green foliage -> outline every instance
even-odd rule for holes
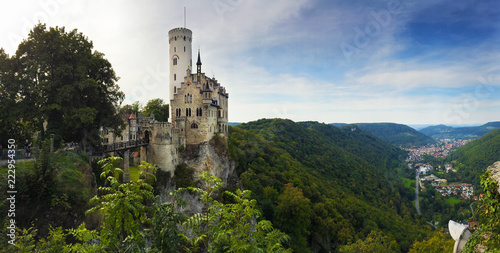
[[[190,187],[194,186],[194,168],[191,167],[186,164],[187,163],[183,163],[175,167],[174,178],[176,185],[177,188],[183,188]]]
[[[84,213],[88,208],[88,201],[94,193],[95,189],[92,172],[88,163],[80,156],[74,152],[66,152],[50,153],[47,142],[43,148],[37,161],[20,161],[16,162],[16,225],[21,228],[30,228],[31,222],[35,222],[34,226],[39,236],[47,236],[49,232],[49,226],[68,228],[79,225],[84,218]],[[3,200],[7,198],[6,193],[7,181],[0,181],[0,196]],[[0,211],[7,213],[5,203],[0,202]],[[0,174],[7,174],[7,168],[0,168]],[[6,215],[1,217],[1,223],[6,219]]]
[[[477,244],[481,244],[487,247],[488,251],[486,252],[500,252],[500,195],[497,181],[492,177],[491,170],[487,170],[481,177],[481,184],[484,194],[481,201],[480,216],[480,227],[467,242],[464,252],[475,252],[474,249]]]
[[[472,183],[476,189],[480,189],[480,178],[487,167],[495,162],[500,160],[500,129],[492,131],[485,135],[459,148],[450,154],[446,160],[454,164],[454,168],[457,169],[457,173],[449,173],[455,178],[449,178],[456,182],[465,182]]]
[[[372,230],[365,240],[359,240],[355,243],[349,245],[341,246],[339,250],[340,252],[351,253],[377,253],[382,252],[395,253],[400,252],[398,245],[395,240],[390,238],[386,236],[381,232],[376,230]]]
[[[100,177],[106,177],[110,185],[106,187],[99,187],[98,191],[100,194],[92,198],[90,202],[96,205],[86,212],[89,213],[99,212],[102,218],[102,222],[100,234],[101,242],[104,248],[116,251],[137,250],[145,248],[146,241],[145,240],[146,236],[141,227],[145,225],[149,225],[149,218],[153,211],[147,204],[154,199],[153,187],[146,182],[146,178],[154,178],[153,172],[157,169],[144,161],[140,166],[141,175],[139,180],[121,184],[119,183],[118,179],[113,176],[115,172],[123,173],[121,169],[113,167],[113,163],[122,158],[116,157],[109,157],[98,162],[102,165],[103,172]]]
[[[204,181],[204,189],[190,187],[184,189],[182,188],[170,194],[177,195],[187,191],[195,193],[199,195],[201,200],[205,205],[204,211],[188,218],[182,225],[194,233],[191,237],[184,235],[185,240],[189,242],[189,247],[184,248],[188,252],[197,252],[201,249],[205,249],[209,252],[292,252],[288,249],[285,249],[282,245],[288,241],[288,236],[278,230],[274,229],[270,221],[262,220],[253,225],[254,220],[260,216],[260,212],[256,208],[256,201],[249,198],[251,192],[237,190],[236,193],[224,192],[233,198],[234,203],[223,204],[211,197],[218,191],[222,189],[223,185],[220,178],[210,176],[209,172],[205,172],[200,176]]]
[[[66,250],[66,241],[65,243],[66,235],[61,227],[55,228],[50,227],[49,230],[48,236],[37,241],[36,240],[38,230],[32,226],[27,229],[18,229],[16,236],[16,240],[14,245],[8,245],[5,250],[0,250],[0,252],[15,252],[19,253],[42,252],[70,252]]]
[[[152,219],[151,230],[151,252],[173,253],[177,252],[181,252],[182,248],[186,243],[185,239],[182,235],[177,225],[185,221],[185,217],[175,211],[175,203],[163,203],[165,204],[158,205],[156,209]]]
[[[293,242],[294,240],[293,249],[297,252],[308,252],[306,237],[309,236],[311,218],[310,220],[311,212],[310,200],[304,197],[301,189],[295,187],[289,182],[285,187],[283,194],[279,197],[279,201],[275,211],[276,219],[276,225],[280,227],[284,232],[291,236]]]
[[[431,233],[428,239],[421,241],[416,241],[412,246],[409,253],[418,253],[422,252],[435,253],[449,252],[453,252],[453,247],[455,242],[451,236],[447,233],[442,230]]]
[[[236,162],[236,169],[244,188],[252,191],[252,197],[257,200],[264,218],[273,222],[277,228],[289,234],[293,238],[289,245],[295,249],[302,249],[305,241],[308,248],[317,251],[336,251],[339,245],[351,243],[360,238],[364,238],[373,230],[380,230],[397,241],[401,251],[407,251],[415,238],[422,238],[429,228],[424,222],[417,217],[412,201],[415,195],[414,190],[405,187],[398,176],[399,171],[407,168],[400,159],[405,156],[405,152],[374,136],[357,128],[353,130],[350,126],[340,128],[329,125],[312,122],[295,123],[288,120],[274,119],[256,121],[229,128],[229,151],[231,159]],[[303,197],[310,202],[301,208],[309,211],[309,216],[303,215],[304,223],[296,225],[300,228],[307,227],[308,231],[301,233],[291,233],[286,228],[286,212],[278,212],[278,206],[286,194],[284,192],[288,183],[301,190]]]
[[[0,108],[1,123],[0,132],[0,139],[19,138],[40,131],[43,138],[47,138],[50,134],[55,134],[56,146],[61,140],[79,142],[87,145],[99,143],[98,129],[102,126],[117,130],[122,122],[116,109],[123,99],[124,95],[116,84],[118,80],[110,63],[104,58],[104,54],[93,50],[93,44],[82,34],[74,30],[68,32],[63,28],[47,28],[45,24],[37,24],[30,32],[27,38],[21,42],[14,56],[10,57],[0,50],[0,94],[2,101]],[[46,128],[42,125],[47,122]]]
[[[149,100],[144,108],[143,113],[144,116],[148,117],[153,113],[156,120],[160,122],[164,122],[168,121],[169,115],[169,104],[167,104],[162,100],[164,99],[156,98],[158,99],[153,99]]]
[[[418,147],[427,145],[435,143],[435,140],[428,136],[408,126],[400,124],[390,123],[357,123],[355,125],[363,130],[368,132],[394,145],[404,147]]]

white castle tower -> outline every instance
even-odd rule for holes
[[[181,87],[181,83],[184,82],[184,78],[186,75],[186,71],[188,68],[192,69],[192,31],[186,28],[175,28],[169,31],[169,58],[170,62],[169,67],[170,71],[169,94],[170,100],[172,100],[177,92],[177,89]]]

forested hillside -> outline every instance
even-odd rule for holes
[[[500,129],[497,129],[461,147],[454,152],[452,152],[446,160],[453,163],[458,172],[456,173],[457,181],[472,183],[478,189],[480,189],[479,185],[480,183],[480,177],[484,172],[485,168],[497,161],[500,161]]]
[[[237,163],[237,170],[244,188],[251,190],[261,206],[264,218],[270,220],[281,230],[291,236],[294,250],[299,253],[311,249],[321,252],[327,252],[360,239],[364,239],[373,231],[381,231],[385,237],[380,243],[397,242],[398,248],[406,252],[414,240],[422,239],[428,228],[415,214],[412,201],[415,193],[404,187],[397,175],[399,170],[405,170],[400,159],[406,153],[369,133],[352,126],[339,127],[313,122],[294,123],[288,120],[274,119],[256,121],[230,128],[229,148],[231,156]]]
[[[355,123],[358,127],[380,138],[385,140],[390,143],[397,146],[408,147],[417,147],[424,146],[430,144],[435,143],[435,140],[428,136],[408,126],[400,124],[392,123]]]
[[[500,128],[500,122],[490,122],[480,126],[470,127],[452,127],[444,125],[430,126],[420,130],[420,132],[425,134],[435,139],[473,139],[478,138],[484,135],[493,130]]]

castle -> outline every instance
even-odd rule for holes
[[[208,141],[217,134],[227,139],[228,131],[228,94],[225,88],[219,84],[215,78],[211,78],[202,72],[202,64],[199,49],[198,52],[195,73],[192,69],[192,31],[186,28],[176,28],[169,31],[169,66],[170,74],[169,87],[170,113],[169,122],[159,122],[154,119],[154,115],[147,117],[140,117],[136,119],[132,116],[127,116],[127,126],[122,132],[122,137],[113,136],[112,132],[104,131],[104,145],[141,139],[147,140],[150,144],[140,148],[141,159],[155,165],[162,170],[170,171],[172,176],[177,165],[181,162],[179,158],[179,150],[189,145],[197,145]]]

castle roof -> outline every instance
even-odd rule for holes
[[[201,91],[204,92],[212,92],[212,91],[207,84],[206,86],[204,85],[205,86],[204,90]]]
[[[197,65],[202,65],[201,60],[200,54],[200,50],[198,50],[198,54]]]

